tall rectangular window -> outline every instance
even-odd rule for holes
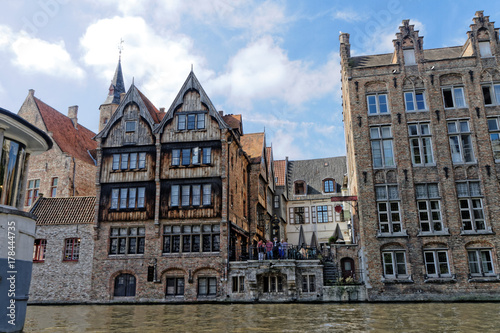
[[[217,281],[216,277],[199,277],[198,280],[198,296],[215,296],[217,291]]]
[[[178,206],[179,204],[179,185],[172,185],[171,188],[171,203],[170,201],[171,206]]]
[[[312,293],[316,291],[315,275],[302,275],[302,292],[308,293]]]
[[[404,92],[406,112],[418,111],[422,111],[427,110],[425,100],[425,95],[423,91],[413,91],[409,92]]]
[[[46,245],[47,244],[46,239],[35,239],[34,243],[33,262],[44,262],[45,259]]]
[[[428,123],[417,123],[408,125],[408,129],[410,138],[410,142],[412,158],[412,161],[415,166],[432,165],[434,164],[431,139],[430,124]]]
[[[131,188],[129,189],[128,204],[128,208],[135,208],[136,202],[136,188]]]
[[[447,88],[442,88],[443,99],[445,108],[462,108],[466,107],[466,104],[464,94],[463,87],[445,87]]]
[[[124,154],[121,154],[121,168],[122,170],[127,169],[128,169],[128,156],[130,156],[126,153],[122,153]]]
[[[203,185],[203,205],[211,205],[211,186],[210,184],[207,184]]]
[[[440,198],[437,183],[429,183],[427,184],[416,184],[415,188],[418,210],[420,225],[420,230],[423,232],[439,232],[443,230],[442,220],[440,208]]]
[[[53,177],[51,181],[51,186],[50,195],[51,197],[55,197],[57,196],[58,178],[59,177]]]
[[[119,193],[119,189],[112,189],[112,197],[111,204],[110,208],[113,209],[117,209],[118,207]]]
[[[462,223],[462,228],[464,232],[478,232],[486,230],[486,226],[482,202],[482,195],[479,181],[467,181],[463,182],[457,182],[456,185]]]
[[[192,164],[196,165],[199,164],[200,164],[200,148],[195,147],[195,148],[192,149]]]
[[[144,152],[140,153],[139,154],[139,159],[138,168],[140,169],[144,169],[146,166],[146,153]]]
[[[450,121],[447,123],[448,127],[449,140],[452,159],[453,163],[462,163],[475,162],[475,160],[472,143],[472,138],[471,134],[468,120],[458,120],[454,121]]]
[[[199,206],[201,203],[201,185],[193,185],[192,188],[193,193],[192,196],[192,205],[195,206]]]
[[[123,208],[127,208],[127,199],[128,189],[126,188],[121,188],[120,191],[120,208],[123,209]]]
[[[328,222],[328,210],[326,205],[322,205],[324,206],[318,206],[316,207],[317,221],[319,223],[324,223]]]
[[[110,209],[125,209],[144,208],[145,196],[145,187],[141,187],[137,188],[115,188],[111,190],[111,202]]]
[[[415,53],[414,49],[406,49],[402,51],[404,52],[403,53],[405,66],[415,65],[416,63],[415,57]]]
[[[489,41],[482,41],[484,42],[479,42],[480,55],[482,58],[487,57],[492,57],[491,49]]]
[[[279,195],[275,195],[274,198],[274,208],[279,208],[280,204],[280,199]]]
[[[390,126],[378,126],[376,127],[370,127],[371,146],[372,150],[373,168],[394,167],[395,165],[393,150],[393,142],[391,128]]]
[[[380,229],[380,233],[385,234],[389,234],[402,232],[402,225],[399,199],[398,186],[396,185],[380,185],[375,187],[379,221]]]
[[[180,149],[173,149],[172,152],[172,163],[171,161],[172,166],[176,166],[180,165]]]
[[[399,278],[403,278],[407,277],[406,258],[405,251],[401,250],[394,250],[390,251],[383,251],[382,254],[384,270],[384,277],[390,279]]]
[[[130,161],[129,168],[132,169],[136,169],[137,167],[137,153],[130,153]]]
[[[40,179],[36,179],[32,180],[28,180],[28,186],[26,194],[26,206],[31,206],[38,196],[40,184]]]
[[[138,191],[137,206],[139,208],[144,208],[145,206],[145,187],[140,187],[139,189],[138,187]]]
[[[182,188],[181,205],[184,206],[189,206],[190,204],[190,186],[188,185],[183,185]]]
[[[232,279],[232,292],[235,293],[244,293],[245,291],[244,276],[233,276]]]
[[[178,124],[177,129],[180,130],[185,130],[186,128],[186,115],[184,114],[182,114],[177,116]]]
[[[182,149],[182,165],[190,165],[191,153],[191,149],[187,148],[188,149]]]
[[[205,127],[205,114],[197,114],[197,129],[204,129]]]
[[[373,95],[368,95],[367,97],[368,113],[369,115],[378,114],[385,114],[389,113],[387,94],[375,94]]]
[[[81,241],[80,238],[67,238],[69,239],[65,239],[65,245],[64,256],[63,260],[66,261],[78,261],[79,259],[80,245]]]
[[[293,210],[295,224],[304,224],[305,222],[305,217],[304,215],[305,211],[304,207],[294,207]]]
[[[469,273],[472,277],[476,276],[494,276],[495,274],[494,266],[493,265],[492,254],[490,249],[483,249],[479,248],[475,249],[469,248],[467,250],[469,265]]]
[[[167,277],[166,280],[166,296],[177,296],[184,295],[184,278],[182,277]]]
[[[120,154],[113,154],[112,166],[112,170],[119,170],[120,162]]]
[[[484,104],[487,106],[492,105],[499,105],[500,103],[500,84],[496,83],[494,84],[483,84],[482,87],[482,91],[484,100]]]
[[[488,125],[493,154],[493,156],[495,160],[495,162],[500,162],[500,117],[495,117],[493,118],[488,118]]]
[[[192,130],[196,128],[196,114],[188,114],[187,117],[187,128],[188,130]]]
[[[424,256],[426,269],[426,273],[428,277],[451,277],[450,270],[448,260],[448,255],[447,250],[424,250]]]
[[[207,147],[208,148],[203,148],[203,153],[202,157],[203,159],[202,163],[205,164],[210,164],[211,162],[211,148]]]

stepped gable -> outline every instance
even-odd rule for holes
[[[51,133],[51,137],[61,150],[71,156],[90,164],[95,165],[94,161],[89,152],[97,148],[97,142],[92,139],[96,134],[78,123],[76,127],[70,118],[59,112],[39,99],[34,97],[35,102],[44,121],[47,131]]]
[[[37,225],[75,224],[90,224],[94,223],[95,213],[96,197],[90,196],[83,197],[68,197],[50,198],[40,197],[29,211],[36,216],[36,221]]]

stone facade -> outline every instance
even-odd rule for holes
[[[469,31],[467,42],[462,46],[424,50],[423,39],[406,19],[394,39],[394,53],[390,54],[350,57],[349,34],[340,34],[344,120],[347,149],[349,191],[359,199],[355,218],[359,223],[360,257],[369,300],[377,301],[394,300],[436,300],[499,299],[500,271],[498,252],[500,241],[496,234],[500,228],[500,163],[497,137],[500,112],[500,95],[492,96],[493,89],[498,89],[500,52],[497,29],[482,12],[477,12]]]

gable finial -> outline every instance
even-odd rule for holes
[[[191,72],[193,72],[193,64],[191,64]]]
[[[119,60],[121,60],[121,52],[122,54],[124,40],[121,37],[120,40],[118,47],[119,51]]]

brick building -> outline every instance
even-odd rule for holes
[[[168,111],[161,113],[133,84],[123,97],[97,137],[97,202],[95,208],[95,246],[93,272],[93,299],[98,302],[115,301],[164,301],[168,302],[221,300],[226,298],[229,261],[236,254],[232,251],[238,243],[244,249],[249,240],[248,201],[248,158],[240,142],[242,134],[241,116],[218,113],[192,71]]]
[[[39,197],[29,212],[36,216],[36,238],[34,244],[32,279],[30,291],[30,303],[76,303],[89,302],[91,293],[91,282],[94,246],[93,227],[96,197],[65,197],[51,198]]]
[[[95,195],[95,151],[97,144],[93,139],[94,133],[77,122],[78,106],[69,106],[68,115],[64,115],[34,96],[35,91],[31,89],[17,114],[50,135],[53,142],[53,149],[34,157],[30,161],[26,191],[25,210],[29,210],[31,206],[35,201],[39,193],[43,194],[47,197],[90,196]]]
[[[423,38],[406,19],[393,41],[394,53],[351,57],[348,33],[340,34],[340,45],[344,120],[347,149],[349,188],[359,199],[356,219],[359,223],[359,256],[362,263],[369,300],[430,300],[499,299],[500,273],[498,252],[500,244],[497,234],[500,230],[500,157],[499,153],[500,107],[500,50],[497,27],[480,10],[473,19],[465,45],[435,49],[424,49]]]

